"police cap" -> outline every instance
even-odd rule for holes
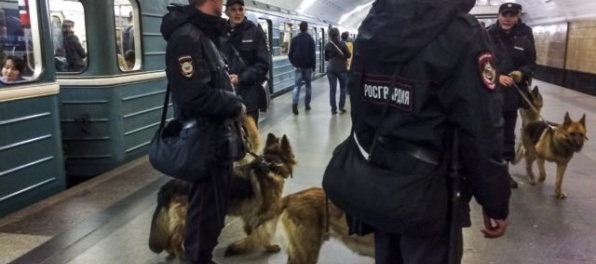
[[[240,4],[240,5],[244,6],[244,1],[242,0],[227,0],[225,6],[228,7],[229,7],[235,4]]]
[[[521,12],[522,8],[523,7],[519,4],[515,3],[508,2],[510,3],[505,3],[500,6],[499,9],[499,14],[504,14],[502,13],[510,12],[517,15],[518,14]]]

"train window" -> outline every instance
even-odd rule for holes
[[[86,28],[84,11],[84,7],[79,1],[75,0],[63,1],[65,0],[50,0],[49,4],[51,20],[51,29],[52,41],[54,45],[54,55],[56,72],[69,72],[78,73],[83,71],[87,68],[88,62],[87,49]]]
[[[270,27],[271,21],[266,19],[259,18],[258,20],[258,24],[265,34],[267,49],[269,51],[271,51],[270,34]]]
[[[2,65],[0,72],[0,86],[7,86],[11,84],[24,82],[38,79],[42,72],[41,53],[41,34],[39,26],[37,1],[28,0],[30,1],[0,1],[0,45],[1,49],[0,58]]]
[[[140,53],[141,50],[140,45],[141,41],[135,41],[136,39],[140,39],[140,31],[136,30],[140,22],[139,17],[139,10],[136,1],[132,0],[114,0],[114,11],[117,54],[119,68],[123,71],[139,70],[142,63]]]
[[[280,51],[281,55],[285,55],[288,54],[290,48],[290,44],[292,39],[292,24],[288,23],[282,23],[283,30],[280,30]]]

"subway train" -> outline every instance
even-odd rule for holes
[[[104,1],[82,0],[0,0],[0,30],[2,49],[0,61],[11,57],[23,66],[18,80],[0,79],[0,217],[146,154],[149,143],[159,123],[166,86],[164,58],[166,44],[159,30],[162,16],[166,13],[168,4],[188,4],[186,0],[112,0]],[[294,71],[287,57],[292,37],[299,33],[298,26],[302,21],[308,22],[310,33],[316,41],[317,67],[313,77],[321,77],[326,72],[322,49],[327,42],[327,30],[335,24],[325,20],[306,16],[293,11],[255,1],[246,1],[247,16],[265,31],[270,52],[269,89],[274,97],[291,89],[294,83]],[[72,59],[68,62],[66,54]]]

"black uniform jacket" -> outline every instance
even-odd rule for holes
[[[363,22],[356,41],[349,85],[349,91],[352,107],[353,128],[357,138],[364,150],[370,150],[377,127],[381,136],[388,137],[445,154],[445,140],[447,128],[453,126],[459,130],[461,159],[466,169],[466,186],[490,217],[504,220],[508,215],[509,190],[506,165],[502,160],[503,121],[501,115],[502,95],[496,91],[496,73],[486,33],[474,17],[462,11],[451,1],[399,0],[376,0],[368,16]],[[404,169],[416,171],[421,161],[409,155],[396,155],[393,159],[394,164],[403,164]],[[386,116],[381,117],[385,104],[390,102]]]
[[[258,93],[256,85],[260,85],[265,80],[270,64],[265,35],[264,32],[251,21],[245,18],[243,22],[235,27],[227,25],[223,43],[222,44],[222,50],[226,57],[229,64],[230,74],[238,74],[240,84],[237,91],[242,97],[248,111],[253,111],[259,109]],[[235,47],[242,60],[236,55],[232,47]]]
[[[166,56],[166,72],[172,96],[176,117],[184,119],[203,117],[214,122],[222,122],[227,119],[236,117],[241,113],[242,103],[240,97],[236,95],[232,86],[227,72],[224,58],[220,53],[217,46],[220,33],[224,30],[225,20],[218,17],[207,15],[190,6],[168,6],[169,13],[164,16],[161,27],[161,31],[167,43]]]
[[[509,34],[502,30],[497,22],[489,27],[488,31],[490,36],[492,50],[498,65],[499,71],[503,74],[507,75],[513,71],[521,71],[524,79],[524,81],[530,80],[536,67],[536,52],[531,28],[523,24],[518,24],[513,27]],[[502,91],[504,96],[504,100],[503,111],[516,111],[520,106],[522,102],[521,96],[515,87],[503,87]],[[525,81],[518,85],[525,90]]]

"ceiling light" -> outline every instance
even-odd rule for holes
[[[339,21],[338,24],[340,24],[340,25],[346,20],[351,17],[354,13],[358,12],[370,6],[375,1],[371,1],[371,2],[358,6],[351,11],[343,15],[342,16]]]

